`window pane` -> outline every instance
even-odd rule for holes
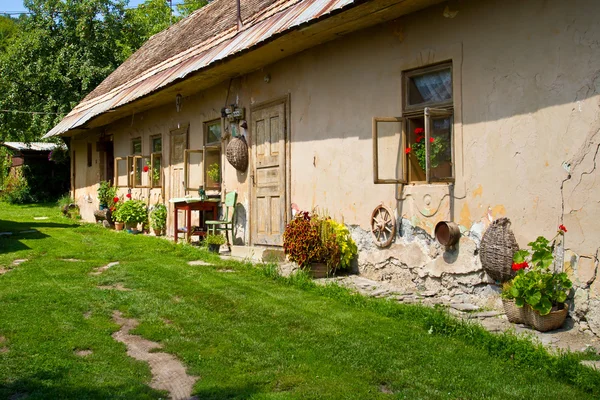
[[[151,162],[152,166],[151,165],[152,173],[152,187],[162,187],[162,175],[161,164],[162,156],[159,154],[154,154],[153,153]]]
[[[408,95],[409,105],[416,105],[426,103],[433,103],[444,102],[452,100],[452,79],[451,68],[435,71],[409,77],[408,82]]]
[[[218,123],[212,123],[207,125],[207,134],[206,141],[207,145],[209,143],[220,142],[221,138],[221,126],[220,122],[216,122]]]
[[[409,166],[409,181],[418,182],[422,182],[426,180],[426,149],[425,142],[424,119],[423,117],[409,119],[408,128],[408,139],[410,150],[407,149]]]
[[[394,122],[382,121],[377,121],[377,145],[378,167],[378,178],[384,180],[401,180],[405,179],[403,171],[404,171],[404,150],[402,147],[402,122],[398,121]]]
[[[120,187],[128,187],[128,173],[127,158],[120,158],[116,159],[115,182],[115,186]]]
[[[134,139],[132,142],[132,154],[141,154],[142,150],[142,148],[141,139]]]
[[[452,178],[452,117],[443,117],[441,118],[431,118],[431,142],[430,144],[431,164],[430,176],[432,181],[448,178]]]
[[[162,152],[162,139],[159,137],[157,137],[152,139],[152,153]]]
[[[221,167],[220,163],[221,159],[221,153],[219,149],[206,148],[206,189],[219,189],[221,180]]]
[[[189,151],[187,156],[186,173],[186,190],[197,190],[204,185],[203,175],[204,175],[203,171],[204,159],[203,152],[199,151]]]

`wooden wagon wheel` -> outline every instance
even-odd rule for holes
[[[394,237],[396,230],[396,221],[391,211],[385,205],[379,205],[373,211],[371,219],[371,229],[375,242],[378,247],[386,247],[390,245]]]

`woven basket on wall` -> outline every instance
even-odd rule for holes
[[[510,226],[511,222],[508,218],[501,218],[493,221],[489,228],[485,232],[482,239],[480,249],[480,258],[482,263],[482,267],[491,278],[497,281],[504,282],[509,280],[515,276],[515,271],[512,270],[513,256],[515,252],[520,250]]]
[[[236,137],[231,140],[227,146],[226,151],[226,157],[229,163],[235,168],[239,171],[243,172],[247,170],[248,164],[248,147],[246,141],[244,137]]]

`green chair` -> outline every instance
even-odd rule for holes
[[[208,234],[215,234],[219,231],[225,231],[227,243],[230,252],[231,250],[231,243],[230,243],[228,231],[232,231],[232,241],[233,239],[233,230],[235,218],[235,206],[237,202],[237,191],[233,191],[228,193],[225,197],[223,218],[219,220],[209,220],[205,222],[207,228]]]

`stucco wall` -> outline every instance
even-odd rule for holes
[[[477,254],[478,239],[493,218],[508,216],[521,247],[539,235],[553,236],[559,223],[567,225],[565,267],[579,287],[576,317],[587,315],[592,329],[600,334],[600,282],[596,280],[600,232],[594,225],[600,215],[595,167],[600,141],[598,111],[600,88],[599,3],[594,1],[460,1],[452,6],[458,13],[452,19],[444,16],[442,4],[392,22],[356,32],[243,76],[221,85],[184,99],[180,113],[173,103],[130,116],[107,127],[105,133],[115,137],[115,156],[127,155],[132,137],[142,136],[144,152],[148,151],[150,135],[163,134],[164,164],[168,162],[170,130],[189,124],[190,149],[202,146],[202,123],[219,116],[219,110],[226,104],[237,103],[249,112],[253,105],[290,95],[291,181],[290,201],[303,209],[322,208],[352,227],[362,246],[358,265],[362,272],[378,279],[401,279],[416,291],[441,286],[445,294],[458,291],[460,279],[467,280],[463,287],[488,287],[487,277],[482,276]],[[454,86],[456,185],[373,185],[371,123],[373,116],[399,116],[402,111],[401,71],[452,59]],[[421,228],[426,237],[439,220],[455,220],[465,235],[459,248],[468,253],[429,274],[432,263],[439,263],[444,251],[426,238],[417,239],[403,231],[385,257],[369,243],[370,217],[374,207],[382,203],[396,211],[399,225]],[[248,174],[239,174],[225,161],[224,189],[239,191],[243,212],[250,204]],[[81,202],[85,196],[94,196],[97,175],[90,169],[77,176],[76,193],[86,219],[96,204]],[[393,261],[404,257],[414,239],[427,257],[418,257],[419,266]],[[84,139],[73,142],[79,164],[85,163]],[[248,225],[238,237],[238,243],[248,243]],[[151,202],[160,201],[158,192],[150,194]],[[166,181],[167,198],[172,182]],[[149,196],[141,190],[133,196]],[[417,266],[420,271],[403,271]]]

